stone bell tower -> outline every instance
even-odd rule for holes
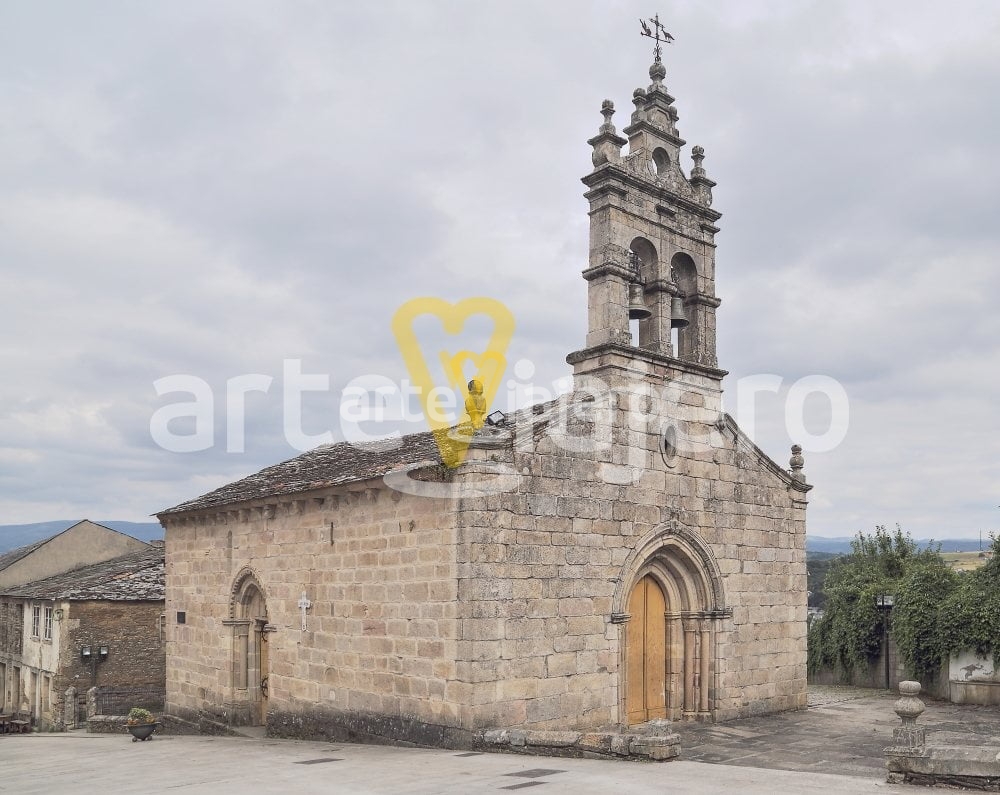
[[[704,150],[697,145],[691,151],[693,166],[686,176],[681,166],[682,141],[677,130],[678,113],[663,82],[666,72],[658,52],[649,72],[651,85],[634,90],[632,117],[621,138],[612,122],[614,104],[605,99],[601,111],[604,118],[597,135],[590,140],[594,170],[583,179],[590,204],[589,264],[583,275],[588,283],[588,330],[585,348],[566,357],[577,376],[590,375],[612,380],[633,377],[699,382],[701,388],[719,392],[724,371],[718,369],[716,353],[716,310],[721,301],[715,296],[715,223],[722,215],[711,208],[713,183],[703,169]],[[639,319],[637,340],[630,331],[630,318]],[[671,329],[678,326],[675,343]]]

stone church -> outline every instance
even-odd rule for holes
[[[715,235],[719,230],[702,148],[692,148],[693,166],[684,174],[676,110],[658,57],[648,87],[635,89],[630,123],[618,135],[611,101],[602,104],[603,123],[590,142],[594,169],[583,179],[590,208],[587,338],[567,359],[574,371],[573,393],[497,420],[472,434],[464,463],[446,468],[432,433],[409,435],[392,449],[338,444],[321,447],[158,514],[166,532],[167,712],[209,726],[266,725],[268,735],[401,740],[458,745],[489,729],[583,730],[640,724],[655,718],[716,721],[806,706],[806,481],[797,447],[786,470],[762,452],[720,408],[723,377],[716,355]]]

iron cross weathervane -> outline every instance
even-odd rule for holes
[[[671,34],[667,32],[656,15],[647,21],[653,25],[652,30],[646,20],[640,19],[640,23],[642,30],[640,35],[644,37],[654,39],[656,43],[654,48],[655,62],[660,62],[662,52],[661,43],[670,43],[674,40]]]

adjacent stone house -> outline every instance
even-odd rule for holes
[[[496,728],[589,729],[655,719],[720,720],[806,706],[805,481],[798,449],[786,471],[755,446],[721,410],[722,371],[716,361],[715,237],[718,218],[699,146],[689,175],[681,169],[677,113],[658,59],[650,69],[652,84],[633,93],[634,111],[622,139],[612,123],[613,104],[605,100],[586,185],[591,217],[587,336],[584,348],[569,355],[576,388],[565,398],[504,418],[470,435],[467,427],[452,432],[471,443],[463,464],[444,468],[432,433],[411,435],[393,445],[362,447],[340,444],[320,448],[158,514],[167,532],[167,711],[202,724],[263,724],[272,735],[395,739],[462,745],[477,731]]]
[[[0,588],[0,711],[27,713],[39,729],[66,728],[84,720],[86,692],[92,687],[124,694],[136,693],[144,702],[163,699],[165,658],[163,633],[164,553],[162,545],[140,543],[141,549],[106,561],[87,565],[30,583]]]

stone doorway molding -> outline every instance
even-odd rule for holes
[[[640,540],[626,560],[614,594],[611,622],[619,626],[619,721],[628,726],[626,696],[629,691],[628,670],[627,626],[630,619],[628,604],[634,588],[647,576],[654,580],[665,596],[665,676],[666,716],[674,720],[713,720],[718,707],[718,641],[723,619],[731,617],[731,610],[726,608],[721,572],[711,549],[694,529],[681,522],[679,514],[675,513],[670,520],[654,529]]]
[[[271,628],[268,622],[267,597],[258,575],[251,567],[245,565],[235,577],[230,591],[228,620],[223,622],[231,631],[231,668],[227,702],[230,722],[234,725],[266,725],[269,667],[266,632]]]

